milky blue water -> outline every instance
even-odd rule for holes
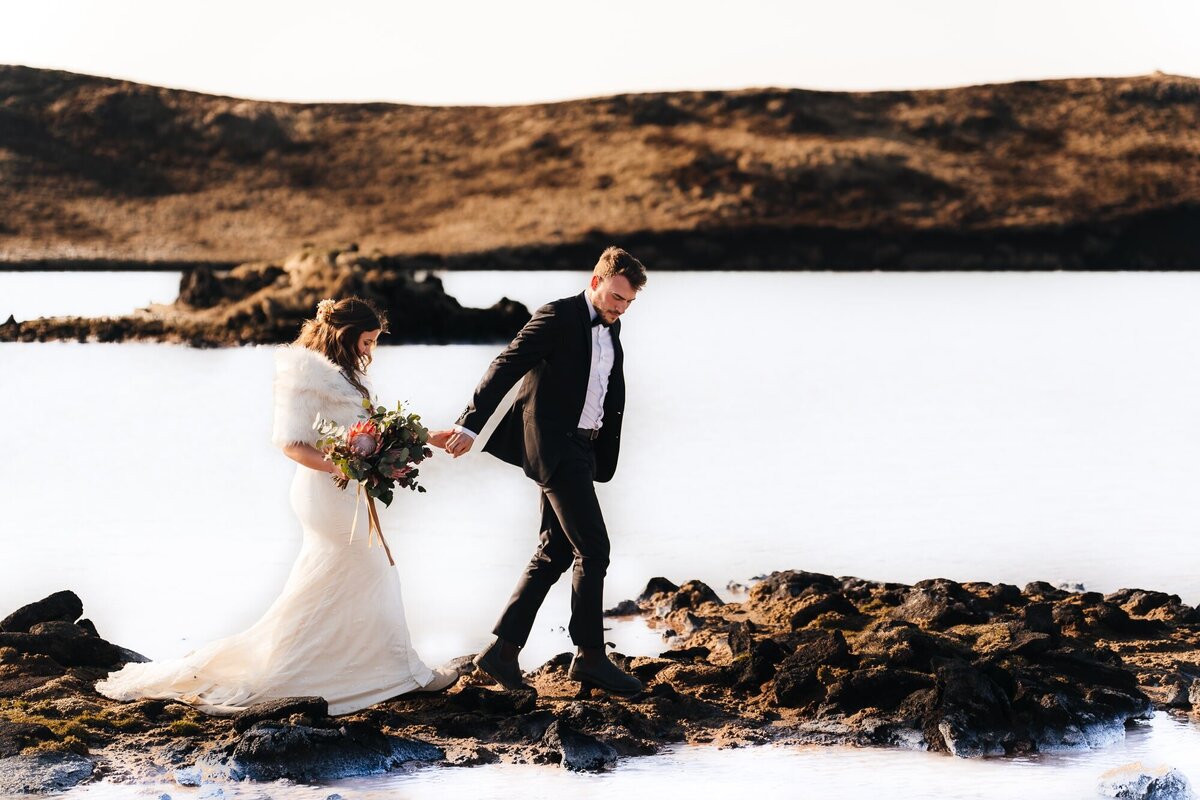
[[[635,596],[650,576],[703,579],[723,593],[726,584],[785,567],[909,583],[924,578],[1081,584],[1104,593],[1125,586],[1161,589],[1200,604],[1200,575],[1192,555],[1200,528],[1200,318],[1200,274],[1019,274],[655,273],[623,324],[629,394],[624,448],[616,479],[599,490],[614,544],[606,601]],[[0,462],[0,613],[60,588],[76,589],[104,636],[157,658],[177,655],[253,622],[279,590],[300,540],[285,497],[292,466],[269,446],[271,348],[200,351],[165,345],[0,344],[0,415],[10,456]],[[678,750],[668,757],[627,762],[607,776],[574,776],[532,766],[434,770],[335,787],[351,796],[496,796],[533,790],[587,796],[734,781],[748,788],[803,785],[845,797],[926,797],[932,785],[955,797],[1091,797],[1094,775],[1123,760],[1168,760],[1200,780],[1196,727],[1160,716],[1113,748],[1086,754],[964,762],[925,754],[853,749]],[[481,454],[422,467],[429,494],[402,497],[385,514],[418,650],[431,663],[479,648],[537,538],[537,490],[518,471]],[[407,399],[433,426],[454,421],[497,346],[403,346],[380,349],[371,372],[383,400]],[[164,296],[160,276],[89,279],[82,298],[0,272],[0,313],[62,314],[103,303],[111,314]],[[506,294],[531,306],[581,290],[584,276],[572,273],[462,273],[444,276],[448,290],[467,305],[488,305]],[[564,585],[549,596],[526,654],[527,668],[570,647],[565,632],[568,596]],[[664,647],[657,634],[634,622],[609,632],[623,652],[653,654]]]

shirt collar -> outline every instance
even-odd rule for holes
[[[583,294],[589,315],[589,322],[594,321],[597,317],[597,313],[588,291],[586,289]]]

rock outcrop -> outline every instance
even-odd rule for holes
[[[0,342],[61,340],[111,342],[143,340],[183,343],[200,347],[281,343],[294,340],[304,320],[311,318],[320,299],[360,296],[374,301],[389,316],[389,333],[380,343],[488,343],[508,341],[530,317],[526,307],[504,297],[489,309],[464,308],[444,291],[440,279],[395,259],[378,254],[368,255],[351,246],[322,250],[307,248],[280,262],[249,263],[225,271],[200,266],[183,273],[178,301],[170,305],[152,306],[121,317],[79,318],[47,318],[25,321],[10,320],[0,326]]]
[[[173,778],[185,786],[244,779],[314,781],[380,773],[406,765],[471,765],[501,762],[555,764],[571,770],[601,770],[620,758],[653,754],[667,743],[757,744],[834,743],[915,748],[967,757],[1106,746],[1157,708],[1186,716],[1195,704],[1194,678],[1200,671],[1200,613],[1170,595],[1131,589],[1109,594],[1062,590],[1037,581],[1024,587],[930,579],[911,586],[787,570],[755,582],[742,602],[726,602],[706,584],[653,579],[637,600],[620,604],[668,636],[671,648],[654,656],[612,657],[646,684],[643,692],[623,698],[585,690],[566,676],[571,657],[565,653],[526,673],[530,690],[500,692],[472,674],[444,694],[400,696],[353,714],[332,718],[320,697],[281,699],[226,718],[204,716],[185,704],[155,700],[115,703],[94,693],[94,681],[137,655],[100,640],[76,596],[65,591],[24,607],[0,622],[0,765],[9,791],[59,790],[101,771],[107,780],[133,782]]]
[[[1098,788],[1101,795],[1119,800],[1193,800],[1194,796],[1187,778],[1178,770],[1165,765],[1160,765],[1148,767],[1139,762],[1112,769],[1101,775]]]

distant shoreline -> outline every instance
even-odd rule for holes
[[[218,270],[227,270],[237,266],[237,262],[181,261],[162,260],[142,261],[115,259],[59,259],[47,258],[41,259],[10,261],[0,261],[0,272],[181,272],[203,267]]]
[[[422,271],[548,271],[589,270],[597,254],[612,243],[634,252],[652,271],[712,271],[931,272],[954,271],[1192,271],[1200,269],[1200,252],[1193,235],[1200,227],[1200,204],[1188,203],[1165,209],[1079,224],[997,229],[860,230],[847,228],[763,225],[666,231],[641,231],[619,234],[598,231],[572,242],[535,244],[458,253],[399,253],[386,256],[395,268]],[[189,271],[201,267],[220,271],[256,261],[93,258],[64,259],[48,258],[0,261],[0,271]]]

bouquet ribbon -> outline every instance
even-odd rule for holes
[[[369,529],[368,540],[368,547],[373,546],[376,535],[387,556],[390,565],[395,567],[395,563],[386,540],[383,535],[375,503],[374,497],[368,492],[366,496],[366,504],[368,515],[368,525]],[[363,483],[358,483],[356,495],[355,511],[350,533],[350,540],[348,544],[353,542],[363,495]]]

